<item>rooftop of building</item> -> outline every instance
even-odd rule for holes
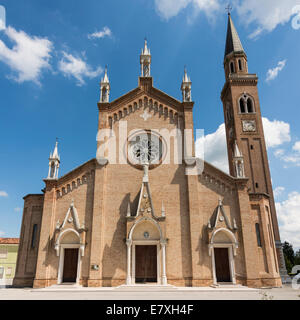
[[[0,238],[0,244],[19,244],[19,238]]]

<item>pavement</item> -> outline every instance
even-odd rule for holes
[[[221,286],[216,288],[210,287],[185,287],[163,286],[135,286],[130,287],[126,286],[98,288],[82,287],[70,285],[65,285],[61,286],[54,286],[40,289],[24,288],[0,288],[0,300],[300,300],[300,289],[294,289],[289,285],[285,285],[281,288],[270,288],[256,289],[240,286]]]

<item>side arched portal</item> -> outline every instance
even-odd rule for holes
[[[58,284],[65,283],[70,283],[79,284],[81,263],[81,252],[80,237],[77,231],[73,229],[65,229],[59,236],[56,243],[56,247],[59,254],[58,282]]]

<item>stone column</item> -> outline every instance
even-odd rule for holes
[[[131,285],[131,254],[132,240],[128,239],[126,240],[127,248],[127,274],[126,283],[127,285]]]
[[[163,240],[159,243],[161,244],[162,252],[162,285],[167,285],[166,267],[166,240]]]

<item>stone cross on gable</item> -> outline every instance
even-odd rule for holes
[[[146,110],[143,111],[145,112],[141,115],[139,116],[141,117],[145,120],[143,121],[146,121],[153,116]]]

